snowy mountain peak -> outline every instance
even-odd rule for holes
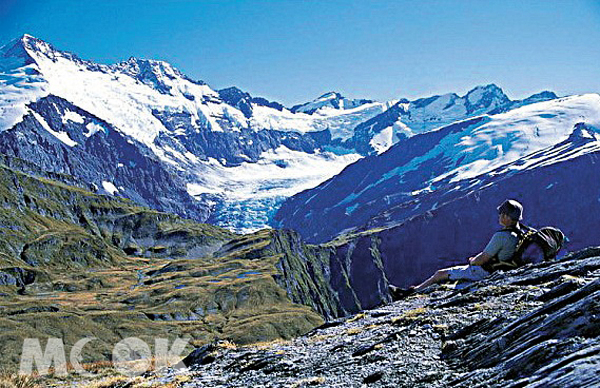
[[[49,44],[31,35],[27,34],[23,34],[23,35],[13,40],[8,43],[2,48],[3,50],[7,47],[12,47],[19,46],[24,49],[30,49],[35,50],[39,47],[50,46]]]
[[[173,81],[179,79],[185,80],[200,85],[205,85],[204,81],[195,81],[190,79],[185,75],[169,63],[161,60],[146,59],[130,57],[127,61],[114,65],[114,68],[124,74],[128,75],[137,80],[152,87],[163,94],[170,94]]]
[[[57,49],[49,43],[45,41],[28,34],[25,34],[18,39],[17,45],[20,45],[27,54],[31,57],[33,61],[40,56],[44,56],[54,61],[58,57],[64,57],[77,62],[83,62],[76,55],[69,52],[61,51]]]
[[[312,114],[323,108],[342,110],[352,109],[373,102],[373,100],[361,99],[348,99],[339,93],[337,92],[331,91],[322,95],[313,101],[303,104],[297,105],[291,108],[291,111],[295,113],[299,112],[303,113]]]
[[[476,86],[467,93],[467,95],[478,90],[483,90],[497,93],[504,94],[503,90],[500,87],[493,83],[488,84]]]
[[[109,66],[83,60],[71,52],[59,50],[49,43],[45,41],[25,33],[24,35],[10,42],[0,49],[0,59],[5,58],[6,60],[0,62],[0,71],[12,71],[21,66],[36,64],[36,70],[42,72],[42,63],[49,62],[56,64],[62,61],[66,61],[85,68],[91,71],[107,71]]]
[[[221,99],[226,103],[240,110],[246,118],[251,118],[253,115],[253,104],[259,106],[272,108],[281,112],[286,108],[279,103],[271,101],[261,97],[254,97],[250,95],[251,94],[233,86],[232,87],[222,89],[217,91]]]
[[[184,74],[167,62],[159,60],[130,57],[128,60],[117,65],[120,68],[124,71],[128,71],[134,74],[139,74],[145,71],[150,71],[156,74],[160,74],[174,78],[177,77],[184,77]]]
[[[340,93],[332,91],[331,91],[324,94],[315,100],[315,101],[334,100],[340,100],[345,98],[340,94]]]
[[[31,35],[25,33],[17,40],[21,41],[24,45],[30,46],[28,47],[41,46],[51,46],[50,44],[42,40]]]
[[[0,58],[17,58],[21,59],[25,62],[17,65],[26,65],[31,64],[35,62],[31,55],[29,53],[27,49],[30,45],[28,42],[32,39],[36,39],[26,34],[19,38],[14,39],[6,44],[0,48]]]
[[[532,95],[525,99],[524,101],[530,103],[540,101],[544,101],[558,98],[558,97],[554,92],[546,90]]]
[[[482,86],[478,86],[468,92],[465,96],[467,111],[473,113],[483,110],[489,111],[489,110],[503,105],[509,103],[510,99],[506,95],[501,88],[494,84],[489,84]]]
[[[471,90],[464,96],[472,106],[478,103],[487,102],[493,99],[496,99],[503,102],[507,102],[510,100],[506,95],[501,88],[494,84],[490,84],[486,85],[478,86]]]
[[[237,87],[233,86],[229,87],[218,90],[219,93],[225,93],[229,94],[233,96],[237,96],[240,98],[246,97],[250,97],[250,93],[245,92]]]

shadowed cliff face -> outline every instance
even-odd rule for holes
[[[595,146],[597,142],[577,128],[567,141],[514,164],[532,163],[533,168],[517,172],[509,165],[482,177],[460,182],[459,189],[449,190],[442,188],[435,192],[418,195],[418,202],[408,203],[386,209],[354,233],[342,236],[322,246],[327,246],[328,270],[331,275],[327,280],[332,288],[340,292],[339,302],[345,311],[357,311],[362,308],[370,308],[386,300],[386,291],[381,292],[381,287],[388,283],[406,286],[422,281],[438,269],[459,264],[465,264],[468,258],[482,251],[494,232],[500,229],[496,207],[507,198],[519,200],[524,206],[524,224],[534,227],[553,226],[560,228],[567,236],[566,250],[573,251],[598,243],[600,220],[594,214],[600,214],[600,171],[597,167],[600,157],[600,152],[592,152],[577,156],[576,149]],[[564,161],[548,164],[548,155],[563,154]],[[417,207],[434,210],[418,213]]]
[[[207,220],[209,213],[208,207],[188,195],[184,182],[173,174],[169,167],[160,163],[149,148],[116,130],[112,125],[101,119],[57,96],[50,95],[28,105],[29,113],[11,129],[0,132],[0,152],[32,162],[44,170],[71,175],[88,184],[88,188],[101,193],[110,193],[133,200],[140,205],[174,213],[201,221]]]
[[[387,280],[379,254],[377,236],[369,237],[353,240],[349,243],[314,246],[303,243],[298,234],[290,231],[274,231],[273,242],[266,248],[280,257],[278,267],[282,273],[274,278],[283,287],[294,302],[310,306],[327,319],[344,316],[356,311],[376,305],[387,299]]]

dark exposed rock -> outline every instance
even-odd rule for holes
[[[0,285],[14,285],[19,287],[23,287],[32,283],[35,281],[36,276],[35,272],[27,269],[16,267],[10,268],[4,268],[0,269]]]
[[[188,367],[195,365],[204,365],[212,362],[216,359],[209,354],[215,350],[215,345],[211,343],[212,344],[207,344],[203,346],[196,349],[182,360],[183,364]]]
[[[345,319],[341,318],[333,320],[331,320],[326,322],[318,327],[314,329],[309,333],[306,335],[313,335],[319,332],[319,330],[323,330],[329,328],[338,326],[342,325],[345,321]]]
[[[562,283],[556,286],[549,291],[537,297],[537,300],[544,302],[548,301],[572,292],[578,288],[579,284],[574,281],[567,281],[569,282]]]
[[[269,365],[273,364],[283,357],[281,355],[271,354],[267,354],[251,361],[244,365],[239,369],[240,372],[244,372],[262,369]]]
[[[51,173],[38,173],[38,177],[52,173],[52,178],[69,175],[76,177],[70,179],[69,184],[76,183],[89,189],[92,185],[103,192],[103,182],[109,182],[118,188],[116,195],[131,199],[139,204],[174,213],[203,222],[209,217],[209,208],[188,194],[184,182],[157,159],[149,148],[129,138],[105,121],[77,107],[60,97],[50,95],[30,104],[29,108],[43,119],[48,126],[57,132],[64,132],[79,145],[71,147],[58,139],[45,129],[33,113],[26,115],[23,120],[10,129],[0,133],[0,153],[20,158],[36,164],[38,169],[49,171]],[[74,112],[83,118],[81,122],[63,122],[62,118],[65,112]],[[99,128],[98,132],[92,132],[91,128]]]
[[[363,345],[359,347],[352,353],[353,358],[354,357],[358,357],[366,354],[376,349],[376,345]]]
[[[55,306],[41,306],[39,307],[31,307],[29,308],[6,312],[6,315],[10,315],[8,316],[15,315],[33,313],[54,312],[58,312],[59,308]]]
[[[363,381],[365,384],[369,384],[374,383],[378,381],[384,376],[384,372],[382,371],[378,371],[376,372],[371,374],[364,378]]]
[[[252,103],[256,104],[260,106],[266,106],[271,107],[280,111],[284,110],[284,106],[276,102],[269,101],[261,97],[253,97],[248,93],[241,90],[235,87],[231,87],[219,90],[218,89],[219,96],[228,104],[237,108],[249,119],[252,115]]]

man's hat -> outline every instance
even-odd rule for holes
[[[512,220],[518,221],[522,220],[523,207],[518,201],[514,200],[510,200],[506,199],[497,209],[499,214],[505,214],[509,216]]]

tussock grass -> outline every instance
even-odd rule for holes
[[[416,323],[420,323],[422,324],[427,323],[431,323],[431,319],[425,316],[428,310],[424,307],[420,307],[422,308],[417,308],[408,310],[401,315],[392,318],[390,322],[393,325],[401,326],[406,325],[410,325]]]
[[[229,340],[222,340],[224,341],[219,341],[216,346],[219,348],[224,349],[237,349],[238,346],[234,343]]]
[[[366,317],[366,314],[364,313],[359,313],[354,316],[355,317],[350,318],[347,322],[349,323],[357,321]]]
[[[303,334],[323,323],[322,318],[308,307],[292,303],[284,288],[275,281],[281,256],[272,246],[281,235],[269,229],[242,236],[223,229],[137,206],[131,201],[92,193],[84,189],[22,173],[3,165],[0,155],[0,225],[0,268],[18,268],[35,273],[35,282],[26,286],[25,295],[19,295],[17,286],[4,286],[0,314],[0,365],[18,365],[24,338],[38,338],[43,348],[48,337],[62,338],[67,355],[75,342],[91,335],[97,338],[84,347],[81,360],[92,371],[110,374],[110,366],[103,363],[116,343],[127,337],[138,337],[153,347],[155,338],[190,338],[189,352],[195,346],[226,337],[232,342],[225,347],[292,337]]]
[[[145,380],[141,377],[131,378],[123,376],[115,376],[85,383],[80,386],[82,388],[127,388],[139,386]]]
[[[362,327],[354,327],[356,328],[351,328],[347,330],[346,329],[346,334],[349,335],[356,335],[363,332],[364,330],[364,328]]]
[[[41,388],[42,386],[39,381],[39,378],[33,376],[25,375],[20,375],[15,373],[11,373],[3,370],[0,374],[0,388]]]

